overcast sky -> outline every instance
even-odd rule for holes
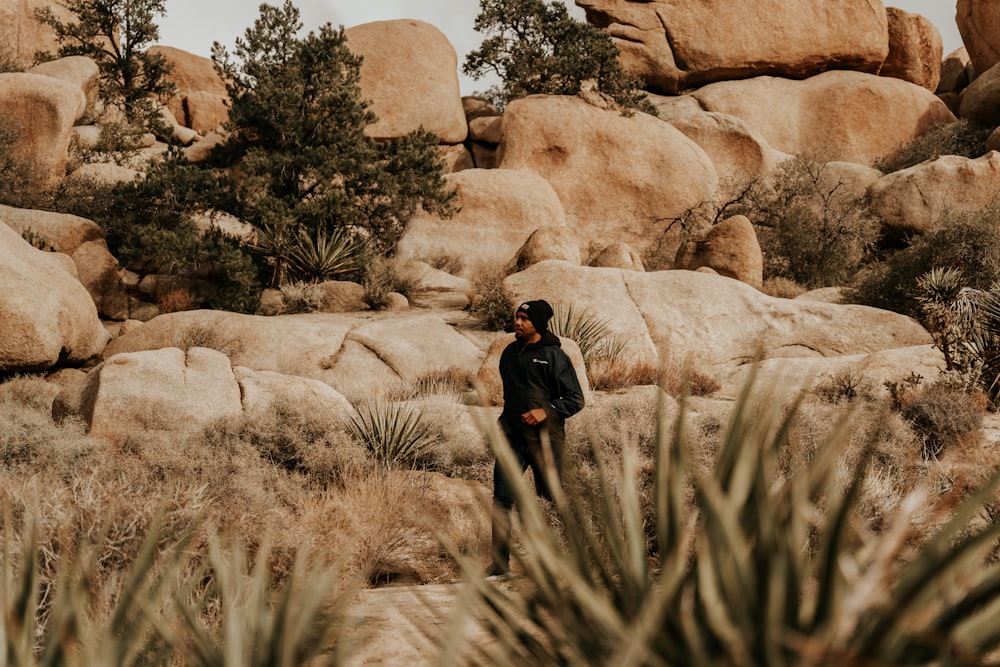
[[[299,0],[295,3],[300,9],[305,30],[315,29],[326,22],[349,27],[372,21],[405,18],[419,19],[437,26],[449,39],[456,50],[461,64],[466,54],[479,46],[482,38],[472,27],[479,5],[478,0]],[[213,40],[228,45],[257,19],[260,2],[255,0],[166,0],[167,15],[160,19],[161,44],[175,47],[200,55],[209,56]],[[888,0],[885,4],[924,15],[936,24],[942,35],[945,55],[963,45],[955,23],[955,0]],[[468,94],[486,88],[489,84],[461,77],[462,94]],[[574,15],[583,20],[583,11],[567,0],[566,4]],[[284,0],[270,0],[269,4],[280,5]]]

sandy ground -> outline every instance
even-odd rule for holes
[[[470,614],[464,613],[457,617],[455,612],[461,603],[460,597],[466,589],[461,583],[414,586],[400,586],[366,590],[361,592],[351,615],[359,623],[353,639],[359,643],[351,652],[347,665],[357,667],[374,665],[419,667],[437,665],[442,652],[442,639],[460,632],[467,642],[481,643],[489,640],[487,634],[475,623]]]

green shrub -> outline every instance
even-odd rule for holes
[[[480,0],[480,10],[475,20],[474,29],[487,35],[480,47],[467,55],[462,71],[476,79],[489,75],[498,75],[501,81],[484,94],[501,111],[509,101],[533,94],[574,95],[580,92],[585,81],[592,81],[598,90],[611,97],[629,113],[634,108],[657,116],[657,110],[647,99],[639,79],[626,73],[618,62],[619,52],[610,37],[598,28],[570,16],[563,2],[548,2],[544,0]]]
[[[1000,206],[992,205],[976,212],[950,215],[936,222],[934,231],[912,238],[909,247],[898,251],[866,270],[859,279],[856,300],[860,303],[898,312],[917,318],[921,317],[915,287],[920,277],[934,268],[960,268],[967,287],[986,291],[995,283],[1000,282],[1000,225],[995,224],[1000,217]]]
[[[745,388],[709,469],[695,465],[685,439],[687,410],[682,406],[672,440],[660,426],[652,466],[641,471],[651,480],[652,514],[644,523],[636,453],[626,442],[620,468],[598,453],[600,493],[582,493],[570,486],[555,496],[561,527],[554,530],[520,473],[510,449],[498,440],[493,449],[514,484],[521,518],[521,552],[515,560],[524,582],[513,587],[484,580],[477,570],[468,578],[494,645],[474,650],[480,664],[749,665],[802,664],[945,664],[960,656],[986,656],[1000,648],[992,618],[999,601],[1000,564],[987,562],[987,552],[1000,533],[1000,523],[971,523],[1000,485],[1000,472],[958,505],[919,546],[909,542],[913,515],[925,502],[920,491],[903,500],[894,521],[877,537],[856,520],[878,430],[859,456],[844,457],[853,431],[846,422],[817,444],[810,457],[792,462],[787,452],[798,408],[763,410],[751,402],[752,383]],[[645,540],[645,526],[653,532],[652,543]]]
[[[985,154],[986,141],[993,130],[991,126],[982,125],[967,119],[961,119],[956,122],[940,124],[908,143],[902,145],[890,154],[875,161],[873,166],[885,173],[895,172],[943,155],[954,155],[971,158],[976,158]]]

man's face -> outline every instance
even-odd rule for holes
[[[514,332],[517,339],[524,340],[529,340],[538,333],[535,328],[532,322],[528,317],[526,313],[522,311],[516,311],[514,318]]]

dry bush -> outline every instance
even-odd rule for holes
[[[365,450],[350,434],[344,421],[339,415],[313,411],[288,400],[274,402],[266,412],[223,419],[206,429],[204,435],[206,442],[224,447],[247,446],[258,452],[264,460],[289,472],[301,474],[309,484],[321,486],[340,485],[368,462]]]
[[[424,255],[419,258],[423,262],[438,270],[444,271],[453,275],[459,275],[465,267],[464,260],[459,256],[450,253],[444,250],[440,250],[435,252]]]
[[[923,445],[922,453],[925,458],[934,458],[940,455],[946,448],[962,444],[974,444],[977,431],[981,425],[987,401],[982,394],[971,395],[963,389],[938,381],[921,390],[910,393],[901,404],[901,414],[911,425],[920,438]]]
[[[245,351],[245,344],[243,340],[226,335],[213,327],[197,323],[186,328],[174,341],[175,346],[185,351],[195,347],[200,347],[212,349],[224,354],[232,360],[238,359]]]
[[[718,390],[721,386],[717,379],[696,369],[688,362],[683,363],[673,360],[660,369],[658,384],[665,391],[672,396],[678,397],[685,393],[692,396],[707,396]]]
[[[873,381],[853,367],[848,367],[835,372],[825,374],[813,388],[813,393],[825,402],[836,404],[842,401],[850,402],[856,399],[870,400],[876,396],[876,387]]]
[[[766,295],[778,298],[792,299],[804,293],[808,290],[790,278],[780,277],[770,277],[764,281],[761,290]]]
[[[193,310],[199,307],[198,303],[191,291],[186,288],[178,287],[169,290],[160,295],[157,301],[157,305],[161,314]]]
[[[505,268],[501,265],[485,265],[479,268],[472,279],[474,293],[469,310],[473,317],[478,320],[484,328],[494,331],[507,331],[512,330],[513,320],[513,309],[512,296],[504,286],[503,282],[507,275]]]
[[[362,473],[324,499],[324,506],[336,508],[324,517],[315,517],[323,522],[317,527],[334,538],[330,549],[348,556],[349,569],[359,572],[372,586],[396,583],[429,583],[454,580],[458,568],[438,539],[446,534],[450,545],[460,553],[477,553],[484,550],[489,538],[485,503],[471,502],[464,504],[445,502],[434,486],[434,473],[376,470]]]
[[[916,165],[924,161],[944,155],[956,155],[971,158],[977,158],[985,154],[986,142],[994,128],[966,119],[962,119],[956,122],[942,123],[909,142],[902,144],[890,154],[876,160],[873,166],[887,174]]]
[[[318,311],[322,308],[323,302],[322,292],[317,285],[300,281],[283,284],[280,288],[283,297],[285,313],[305,313]]]

